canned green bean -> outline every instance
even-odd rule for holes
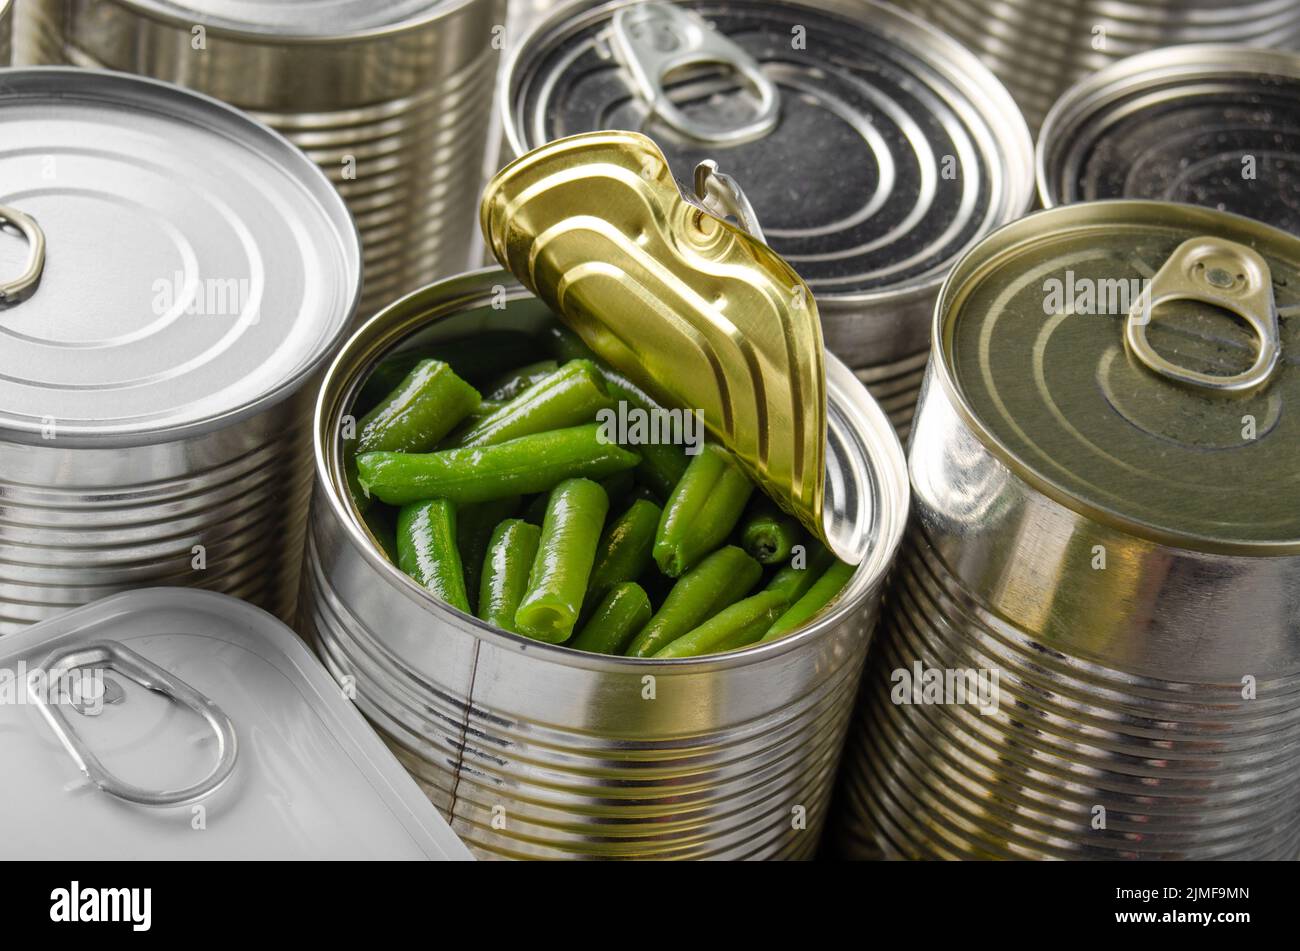
[[[863,705],[844,786],[846,839],[864,852],[916,858],[1087,858],[1120,859],[1294,858],[1300,845],[1300,601],[1300,415],[1300,239],[1264,224],[1214,210],[1170,203],[1107,200],[1037,212],[995,233],[959,262],[942,293],[935,317],[935,346],[909,450],[915,513],[864,681]]]

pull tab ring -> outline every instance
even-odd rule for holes
[[[28,683],[29,696],[83,774],[98,788],[122,800],[148,806],[166,806],[190,803],[216,791],[231,775],[237,756],[237,739],[232,723],[214,702],[190,686],[133,651],[113,642],[98,642],[53,653],[30,676]],[[208,775],[192,785],[177,789],[152,790],[126,783],[110,773],[87,747],[67,719],[58,703],[49,703],[44,691],[37,688],[37,680],[43,676],[46,684],[56,683],[74,670],[93,666],[108,667],[149,690],[157,692],[186,707],[204,719],[216,735],[218,743],[218,761]]]
[[[28,262],[25,271],[15,279],[8,281],[0,281],[0,306],[14,304],[31,296],[42,275],[45,261],[45,234],[33,217],[11,207],[0,205],[0,228],[7,224],[17,229],[27,241],[29,246]]]
[[[612,24],[612,47],[617,58],[631,74],[638,92],[648,105],[651,114],[682,134],[700,143],[721,146],[732,145],[762,137],[775,127],[779,118],[780,96],[776,85],[764,73],[756,60],[737,44],[715,30],[698,14],[675,5],[657,2],[644,2],[622,8],[614,16]],[[669,99],[662,83],[672,72],[686,67],[712,64],[730,67],[747,81],[759,98],[759,111],[756,117],[743,125],[722,130],[690,117]]]
[[[766,242],[757,214],[740,185],[733,177],[720,171],[717,162],[705,159],[696,166],[694,174],[694,188],[699,204],[712,214],[722,218],[733,217],[746,232],[759,241]]]
[[[1207,236],[1190,239],[1177,247],[1134,301],[1125,323],[1125,339],[1130,352],[1149,369],[1174,381],[1222,392],[1240,392],[1254,389],[1266,383],[1281,358],[1279,319],[1273,295],[1271,272],[1263,257],[1246,245]],[[1147,338],[1147,329],[1156,306],[1176,300],[1190,300],[1212,305],[1238,316],[1249,325],[1256,335],[1259,348],[1251,368],[1241,373],[1224,376],[1209,374],[1178,365],[1155,351]]]

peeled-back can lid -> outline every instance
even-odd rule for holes
[[[276,0],[111,0],[157,18],[238,32],[256,33],[276,37],[320,38],[348,36],[405,24],[451,4],[453,0]]]
[[[938,283],[955,258],[987,232],[1025,211],[1032,196],[1032,146],[1027,128],[1012,99],[988,69],[951,39],[894,7],[858,0],[829,0],[813,3],[704,0],[674,3],[620,1],[587,8],[575,4],[558,11],[522,40],[507,69],[502,104],[507,137],[516,156],[546,142],[581,132],[626,128],[643,132],[660,144],[676,177],[686,181],[699,161],[712,158],[745,186],[768,243],[797,270],[819,298],[859,298]]]
[[[1001,229],[963,258],[945,284],[936,314],[934,368],[977,433],[1021,477],[1071,509],[1154,541],[1212,553],[1279,554],[1300,552],[1300,238],[1229,213],[1173,203],[1109,201],[1066,206],[1033,214]]]
[[[20,442],[50,438],[91,444],[157,442],[212,429],[285,398],[322,363],[349,325],[360,290],[360,248],[350,214],[323,173],[287,141],[248,116],[206,97],[161,82],[94,70],[48,69],[9,70],[0,79],[0,214],[9,224],[0,235],[0,437]]]
[[[684,199],[659,148],[645,136],[630,131],[581,134],[543,146],[507,166],[487,185],[482,204],[483,235],[498,260],[560,316],[597,353],[666,406],[700,413],[711,434],[730,450],[764,491],[851,564],[861,562],[869,545],[861,509],[870,504],[839,471],[828,471],[825,356],[814,297],[793,269],[761,241],[709,211],[719,201],[744,222],[750,212],[734,182],[708,163],[699,168],[696,182],[701,204]]]
[[[1037,148],[1039,188],[1045,206],[1118,197],[1183,202],[1238,213],[1300,235],[1300,54],[1279,50],[1249,49],[1232,45],[1192,45],[1163,48],[1129,57],[1091,75],[1064,93],[1045,121]]]
[[[126,592],[72,611],[0,641],[0,731],[5,735],[6,779],[0,786],[0,836],[7,857],[102,859],[469,859],[469,852],[300,639],[272,616],[235,598],[196,589],[162,588]]]

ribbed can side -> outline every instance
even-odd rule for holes
[[[952,577],[914,524],[890,585],[880,631],[864,676],[860,711],[846,757],[842,796],[845,848],[852,854],[934,859],[1258,859],[1293,858],[1300,847],[1300,800],[1294,795],[1294,777],[1300,766],[1300,675],[1259,681],[1257,699],[1244,699],[1241,682],[1197,683],[1157,680],[1099,666],[1037,642],[988,610]],[[996,669],[999,673],[997,712],[987,716],[968,704],[895,703],[896,672],[917,663],[936,669]]]
[[[315,388],[309,384],[289,399],[231,427],[181,441],[106,449],[62,448],[55,437],[47,446],[0,442],[3,476],[0,480],[0,634],[9,634],[67,609],[128,589],[165,584],[198,587],[242,597],[288,621],[294,616],[311,475],[310,406]]]

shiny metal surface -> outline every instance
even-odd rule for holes
[[[870,539],[853,531],[871,518],[844,506],[858,498],[827,497],[826,428],[824,349],[813,295],[793,269],[761,241],[700,208],[680,192],[662,153],[650,139],[636,132],[584,133],[542,145],[497,173],[483,194],[481,217],[484,238],[499,262],[553,310],[599,355],[666,406],[700,412],[711,436],[729,449],[758,486],[852,565],[862,558]]]
[[[499,50],[493,48],[494,30],[504,19],[498,0],[423,0],[394,6],[358,2],[295,4],[249,2],[167,3],[150,0],[32,0],[22,31],[26,61],[109,68],[169,80],[209,94],[244,109],[289,138],[323,169],[345,198],[360,230],[366,263],[362,316],[437,276],[462,271],[470,255],[495,70],[499,64]],[[193,48],[195,23],[204,24],[203,49]]]
[[[1218,43],[1268,47],[1295,48],[1300,44],[1300,7],[1291,0],[1061,0],[1047,5],[1038,0],[901,0],[900,5],[948,33],[977,54],[1002,80],[1022,109],[1031,129],[1036,131],[1054,102],[1071,84],[1114,61],[1150,49],[1181,44]]]
[[[358,705],[384,735],[470,848],[482,856],[668,858],[809,857],[817,846],[851,701],[874,619],[877,595],[902,529],[907,506],[900,448],[884,417],[838,361],[827,360],[833,431],[846,432],[846,443],[831,446],[847,475],[873,497],[876,543],[833,612],[790,638],[716,657],[673,661],[637,660],[576,652],[499,632],[434,600],[381,556],[347,498],[339,451],[339,423],[369,368],[396,347],[491,327],[537,327],[553,317],[503,271],[490,269],[443,282],[398,302],[361,328],[340,354],[323,385],[317,415],[317,494],[311,524],[301,624],[336,677],[355,677]],[[506,307],[493,307],[504,289]]]
[[[1287,51],[1251,49],[1228,45],[1190,45],[1154,50],[1121,60],[1081,80],[1063,94],[1045,120],[1036,148],[1039,195],[1045,206],[1111,198],[1135,198],[1185,202],[1237,213],[1300,234],[1300,54]]]
[[[209,592],[156,588],[118,594],[0,640],[0,670],[16,679],[17,698],[0,704],[0,731],[5,737],[6,776],[0,787],[0,835],[6,859],[123,860],[467,859],[471,856],[303,643],[285,625],[246,603]],[[81,759],[102,758],[104,766],[144,795],[119,798],[124,789],[83,774],[37,711],[37,697],[79,737]],[[184,793],[186,784],[202,795],[188,803],[154,795],[159,789]],[[193,710],[167,696],[185,684],[195,692]],[[221,764],[211,788],[199,783],[215,763]],[[63,660],[51,671],[50,655]]]
[[[1254,505],[1255,522],[1290,535],[1257,544],[1240,535],[1235,546],[1202,533],[1215,514],[1212,504],[1189,509],[1181,532],[1149,526],[1141,507],[1161,503],[1174,512],[1183,487],[1152,474],[1148,491],[1123,502],[1131,511],[1102,511],[1089,499],[1043,481],[1038,460],[1022,460],[995,436],[986,411],[973,405],[943,327],[982,310],[969,290],[1003,264],[1009,271],[1035,261],[1033,234],[1044,243],[1062,226],[1090,221],[1093,243],[1108,244],[1123,226],[1163,216],[1171,229],[1222,236],[1255,228],[1260,247],[1300,247],[1284,233],[1217,212],[1151,203],[1096,203],[1032,215],[996,234],[957,266],[936,311],[936,342],[909,448],[914,513],[870,660],[841,792],[843,837],[850,852],[917,858],[1080,858],[1125,859],[1293,858],[1300,847],[1300,802],[1293,783],[1300,764],[1300,543],[1291,506],[1284,498]],[[997,709],[987,714],[966,703],[897,703],[898,672],[920,662],[925,669],[997,671]],[[1226,519],[1252,509],[1229,502],[1234,492],[1251,492],[1228,450],[1202,453],[1185,483],[1218,490]],[[1293,483],[1294,468],[1272,469],[1261,455],[1253,479],[1283,486]],[[1075,423],[1090,394],[1062,389],[1061,420]],[[1209,397],[1164,380],[1165,396],[1190,404]],[[1027,433],[1047,444],[1060,436],[1026,419]],[[1288,364],[1268,387],[1287,394]],[[1122,314],[1108,322],[1122,353]],[[1010,384],[1007,366],[994,366],[994,378]],[[1290,439],[1280,430],[1275,449],[1285,453]]]
[[[287,618],[293,613],[310,478],[308,421],[315,378],[349,324],[359,290],[360,250],[344,205],[317,168],[276,134],[217,102],[151,80],[73,70],[11,70],[0,98],[0,200],[29,212],[45,234],[47,259],[40,281],[21,299],[0,307],[0,459],[0,634],[125,588],[153,584],[192,585],[240,595]],[[30,253],[25,241],[0,234],[0,271],[8,273]],[[207,161],[203,171],[192,166],[197,153]]]
[[[780,93],[779,117],[772,133],[728,147],[700,144],[657,119],[608,39],[612,19],[632,3],[574,4],[556,11],[519,42],[507,67],[500,103],[507,139],[515,156],[545,141],[588,130],[629,129],[645,132],[664,150],[675,177],[687,182],[699,160],[712,159],[744,185],[771,246],[799,272],[816,294],[826,346],[853,368],[872,368],[914,358],[928,347],[929,317],[940,282],[955,259],[985,233],[1026,211],[1031,201],[1032,143],[1012,98],[974,56],[926,24],[888,5],[840,0],[813,5],[722,0],[693,0],[680,6],[698,13],[757,62]],[[720,130],[743,128],[758,115],[760,100],[724,69],[685,70],[666,84],[666,95],[684,114]]]

